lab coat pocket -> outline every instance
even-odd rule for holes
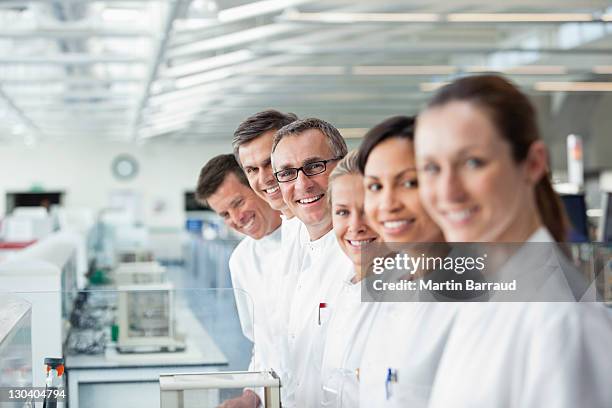
[[[316,320],[314,323],[314,330],[315,336],[313,340],[313,348],[312,348],[314,356],[313,360],[316,364],[317,368],[321,369],[322,360],[325,349],[325,345],[327,337],[327,333],[332,312],[329,304],[322,302],[318,305]]]
[[[358,408],[359,384],[355,370],[349,370],[341,368],[335,368],[324,382],[322,389],[322,407],[347,408]]]

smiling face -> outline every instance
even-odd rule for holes
[[[419,117],[416,133],[417,158],[422,199],[428,211],[442,229],[447,240],[455,242],[493,242],[508,241],[521,242],[529,236],[538,221],[535,208],[530,203],[534,202],[534,183],[541,177],[546,165],[543,156],[536,158],[530,171],[525,165],[516,163],[512,157],[510,144],[503,139],[486,113],[481,109],[468,102],[451,102],[428,110]]]
[[[270,206],[276,210],[282,211],[287,208],[272,170],[271,161],[271,152],[274,134],[277,130],[271,130],[262,134],[258,137],[242,145],[238,148],[238,153],[240,161],[251,187],[258,196],[267,201]]]
[[[218,215],[222,217],[226,225],[239,232],[247,235],[255,239],[259,239],[271,233],[280,225],[281,221],[279,213],[271,208],[267,203],[256,195],[251,188],[241,183],[233,173],[229,173],[224,180],[215,193],[210,196],[207,200],[208,204]]]
[[[348,174],[336,178],[333,182],[331,193],[333,229],[341,248],[351,260],[356,267],[360,268],[362,259],[362,252],[368,244],[377,240],[378,236],[367,224],[364,211],[364,194],[363,181],[361,175]]]
[[[325,172],[312,176],[306,176],[303,171],[299,171],[297,179],[287,182],[279,183],[280,189],[285,202],[294,215],[304,223],[312,240],[318,239],[331,229],[331,213],[328,202],[325,198],[327,191],[329,174],[338,162],[332,161],[327,163]],[[273,167],[275,171],[291,168],[298,168],[315,161],[328,160],[333,158],[333,154],[326,137],[322,132],[316,129],[309,129],[299,134],[287,136],[280,140],[272,156]]]
[[[413,146],[413,142],[405,138],[393,137],[383,141],[371,150],[364,171],[365,205],[365,211],[371,226],[381,237],[386,242],[439,242],[443,241],[440,229],[433,221],[422,207],[418,192],[418,186]]]

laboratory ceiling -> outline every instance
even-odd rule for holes
[[[231,0],[113,0],[101,1],[71,0],[3,1],[0,9],[0,141],[34,144],[40,141],[111,140],[139,143],[159,141],[202,141],[228,139],[239,122],[252,113],[269,107],[327,119],[342,129],[346,137],[357,137],[374,124],[392,114],[416,113],[436,88],[460,75],[493,71],[503,72],[534,97],[555,102],[555,95],[577,94],[597,98],[612,91],[612,4],[610,0],[364,0],[265,0],[253,1]]]

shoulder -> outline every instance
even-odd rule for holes
[[[240,242],[236,247],[232,253],[230,257],[229,263],[230,267],[235,266],[243,262],[245,258],[249,257],[256,245],[257,241],[250,237],[246,236]]]
[[[283,243],[292,242],[299,238],[300,231],[303,225],[301,221],[295,216],[292,218],[287,220],[283,220],[281,227],[281,238]]]

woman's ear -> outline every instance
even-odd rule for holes
[[[527,156],[524,164],[525,174],[527,181],[534,185],[538,183],[542,178],[546,176],[549,171],[549,157],[547,148],[543,141],[539,140],[533,142],[529,148]]]

